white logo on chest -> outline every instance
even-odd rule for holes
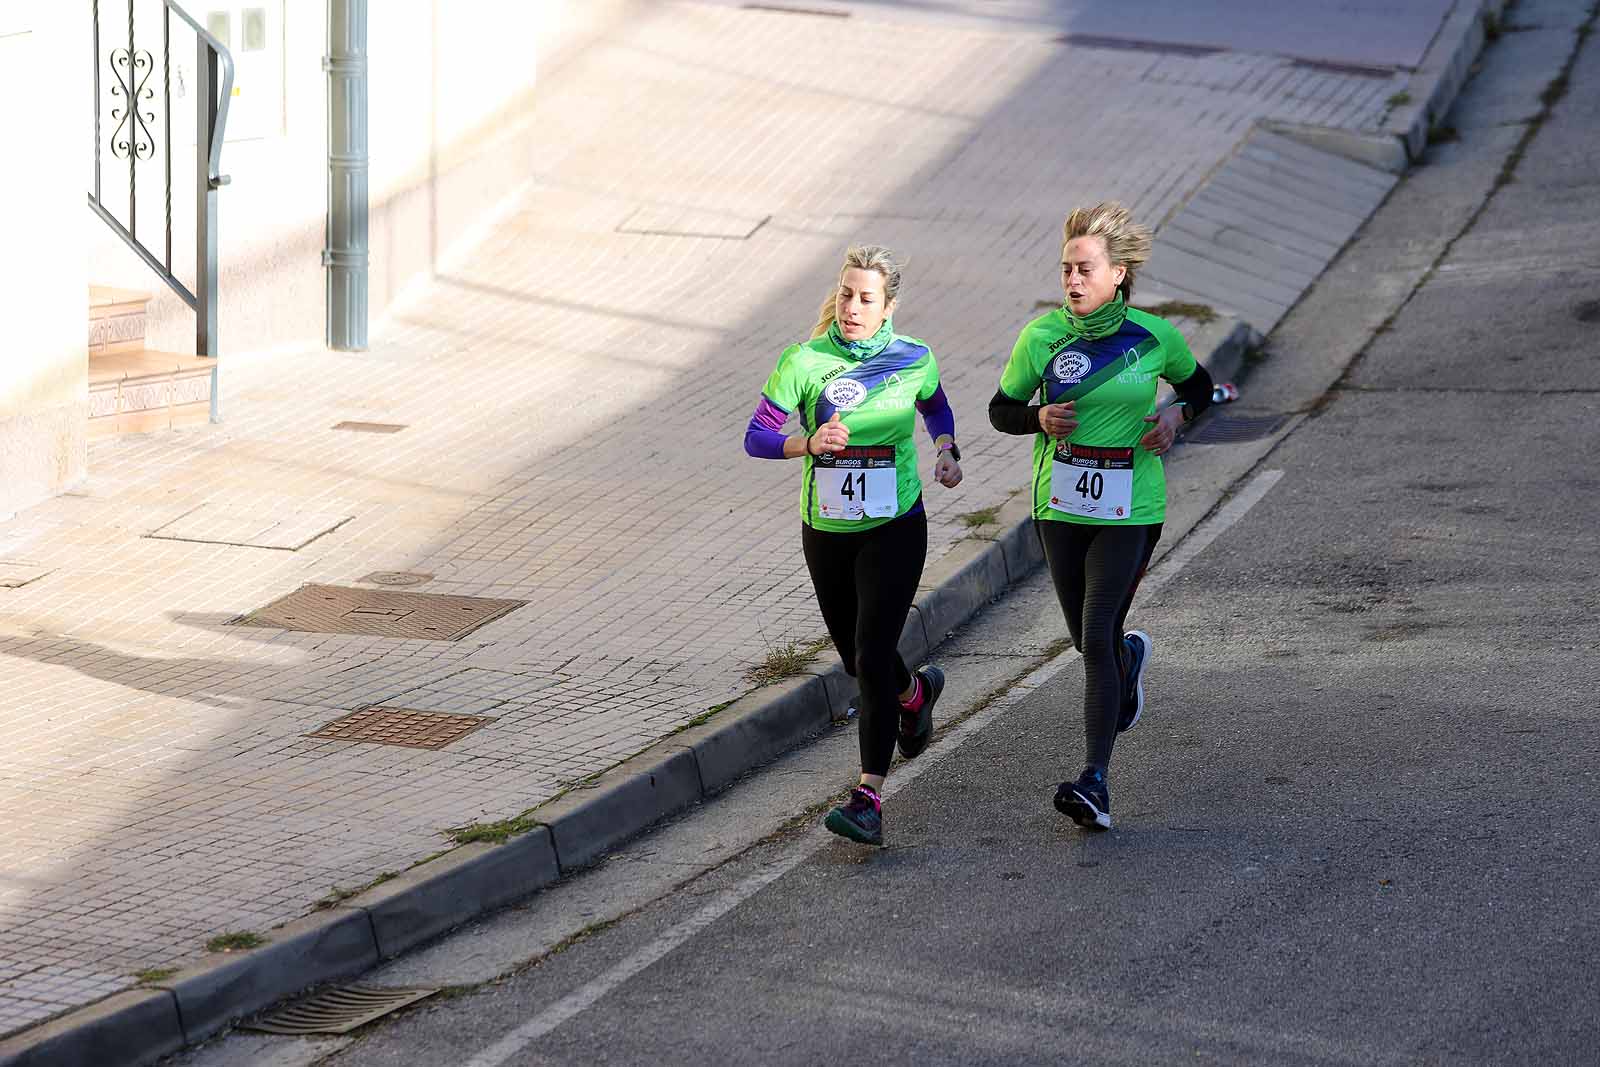
[[[1052,375],[1064,383],[1071,384],[1079,381],[1087,374],[1092,364],[1088,356],[1076,351],[1069,350],[1055,357],[1051,366]]]
[[[859,382],[846,378],[839,378],[828,384],[823,391],[824,398],[837,409],[850,410],[860,405],[867,395],[867,388]]]

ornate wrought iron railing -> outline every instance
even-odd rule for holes
[[[196,355],[218,356],[218,292],[217,193],[230,179],[219,170],[235,62],[226,46],[172,0],[160,0],[160,85],[151,86],[158,59],[149,49],[139,47],[135,0],[127,0],[126,48],[119,39],[109,52],[102,53],[101,0],[92,0],[94,88],[94,188],[88,195],[89,206],[196,314]],[[195,148],[195,284],[192,290],[179,279],[173,267],[173,188],[172,157],[173,73],[172,22],[174,15],[194,32],[197,47],[193,89],[196,102]],[[154,166],[158,154],[161,162],[160,200],[164,238],[157,253],[140,238],[141,166]],[[125,222],[108,202],[105,150],[114,158],[110,168],[119,172],[125,163],[127,214]],[[214,368],[211,389],[212,421],[219,417],[218,382]],[[110,134],[106,136],[104,102],[109,101]],[[158,152],[157,126],[162,143]]]

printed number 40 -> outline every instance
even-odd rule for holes
[[[864,471],[853,476],[847,475],[843,481],[841,494],[845,499],[854,500],[859,496],[863,501],[866,496],[866,476]]]
[[[1084,471],[1074,488],[1080,495],[1095,500],[1100,500],[1103,490],[1103,476],[1100,472],[1089,473]]]

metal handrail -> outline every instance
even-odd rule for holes
[[[138,163],[155,154],[154,136],[147,123],[156,117],[143,106],[156,92],[146,85],[154,72],[154,56],[136,46],[135,0],[128,0],[127,48],[112,49],[109,65],[116,82],[111,89],[112,98],[123,98],[123,108],[112,108],[111,117],[118,122],[111,137],[111,155],[128,160],[128,217],[125,223],[104,203],[102,181],[100,0],[91,0],[93,27],[94,110],[94,188],[88,195],[89,206],[133,252],[196,313],[196,353],[203,356],[217,356],[217,190],[231,182],[219,169],[235,69],[230,50],[173,0],[162,0],[162,79],[164,136],[165,220],[164,255],[159,256],[138,238]],[[195,289],[191,291],[174,273],[172,257],[171,92],[171,19],[174,14],[196,33],[197,84],[196,233]],[[218,381],[214,367],[211,391],[212,422],[219,420]],[[214,91],[221,66],[220,93]]]
[[[221,61],[223,70],[223,78],[220,94],[220,103],[215,114],[215,126],[211,137],[207,171],[207,180],[210,187],[215,189],[230,183],[230,177],[220,173],[220,157],[224,140],[224,129],[232,93],[234,74],[234,62],[230,52],[222,42],[204,28],[173,0],[164,0],[165,9],[170,13],[175,14],[192,28],[200,38]]]

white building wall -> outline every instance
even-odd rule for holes
[[[535,162],[531,131],[517,128],[517,117],[535,85],[540,44],[579,0],[369,0],[370,312],[374,323],[405,285],[427,274],[444,250],[529,175]],[[281,86],[249,77],[243,54],[236,104],[241,121],[223,150],[222,171],[233,179],[220,193],[221,354],[320,345],[325,329],[325,272],[320,260],[326,207],[327,77],[321,66],[326,49],[327,0],[194,0],[184,6],[199,19],[224,8],[234,12],[234,47],[240,47],[239,9],[271,3],[282,64]],[[92,281],[155,292],[150,309],[150,347],[193,351],[193,314],[98,223],[91,239]],[[187,284],[193,277],[193,97],[174,101],[174,134],[175,269]],[[193,36],[174,30],[174,49],[183,57],[193,50]],[[261,82],[278,101],[263,107]],[[123,0],[102,0],[103,12]],[[194,58],[179,58],[192,71]]]
[[[16,165],[16,156],[0,167],[0,225],[4,235],[0,266],[0,320],[6,324],[0,366],[0,520],[71,485],[85,474],[87,402],[87,283],[84,240],[89,219],[82,188],[73,178],[91,142],[73,134],[85,128],[90,99],[81,79],[67,76],[69,58],[81,61],[88,51],[86,5],[0,0],[0,100],[8,101],[6,144],[26,147],[29,165]]]

